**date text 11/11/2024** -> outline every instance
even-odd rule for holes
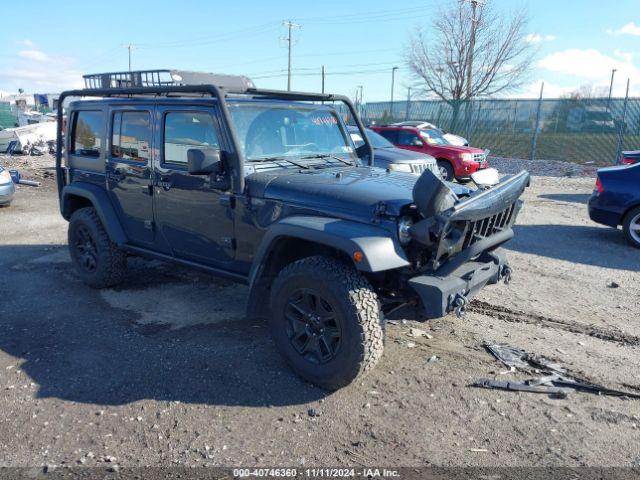
[[[271,478],[275,477],[288,478],[302,476],[306,478],[347,478],[351,477],[368,478],[397,478],[401,476],[399,470],[380,468],[363,468],[359,469],[351,468],[308,468],[301,470],[293,468],[261,468],[243,469],[233,469],[233,477],[245,478],[254,477]]]

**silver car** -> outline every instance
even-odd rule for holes
[[[8,206],[12,202],[15,192],[15,186],[10,174],[9,171],[0,166],[0,206]]]
[[[398,171],[420,175],[425,170],[430,170],[438,176],[440,176],[435,157],[423,153],[406,150],[396,147],[386,139],[377,133],[369,129],[365,129],[368,138],[374,149],[374,166],[394,171]],[[356,147],[361,146],[364,142],[357,127],[349,126],[348,131]]]

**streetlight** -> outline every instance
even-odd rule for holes
[[[399,67],[395,66],[392,69],[391,86],[390,107],[390,116],[393,121],[393,116],[394,92],[395,72],[395,71],[399,69]]]
[[[618,70],[616,69],[612,69],[610,85],[609,91],[608,98],[607,108],[610,109],[610,105],[612,94],[612,90],[615,72]]]

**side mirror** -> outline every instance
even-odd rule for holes
[[[472,181],[481,189],[486,189],[491,187],[499,183],[499,175],[498,171],[494,168],[488,168],[481,170],[477,171],[471,175]]]
[[[187,152],[187,159],[188,173],[192,175],[208,175],[219,171],[221,163],[220,151],[211,149],[204,150],[200,149],[189,149]]]

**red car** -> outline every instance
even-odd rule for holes
[[[405,126],[372,126],[371,129],[377,132],[399,148],[406,149],[428,154],[436,158],[440,172],[445,180],[451,181],[455,179],[466,179],[475,172],[488,167],[487,156],[487,151],[477,148],[462,146],[454,146],[448,143],[439,131],[432,129],[421,129]]]
[[[636,163],[640,162],[640,150],[635,150],[637,151],[625,151],[621,152],[620,164],[627,165],[635,164]]]

